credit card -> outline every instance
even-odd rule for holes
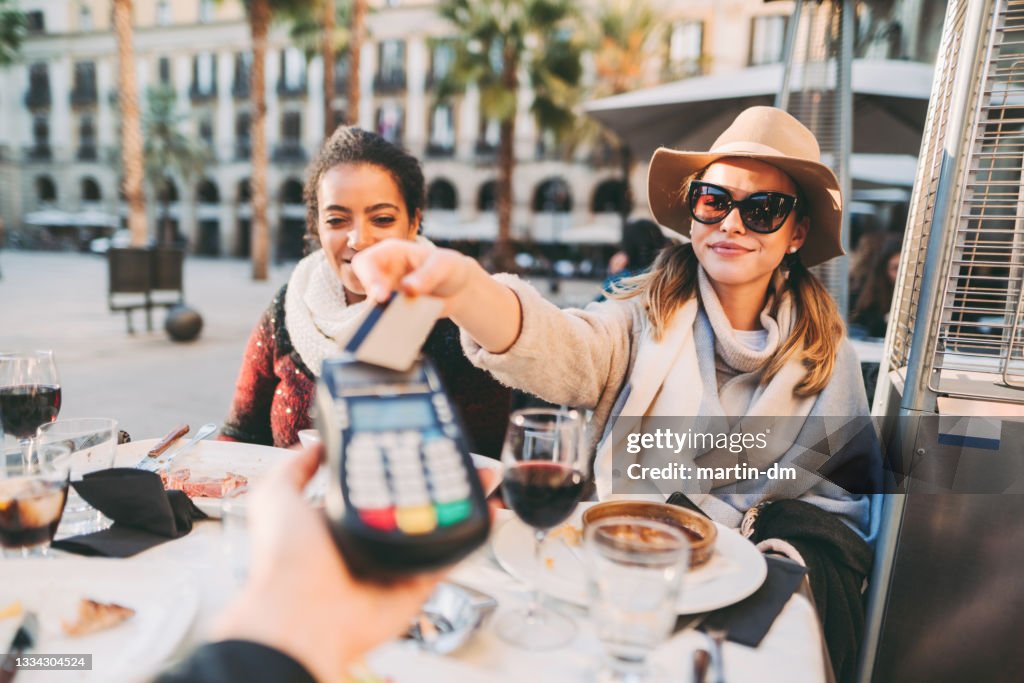
[[[443,301],[439,298],[427,296],[410,297],[396,291],[387,302],[377,304],[369,309],[362,321],[345,346],[345,350],[353,355],[357,360],[402,372],[408,371],[416,360],[427,338],[443,309]]]

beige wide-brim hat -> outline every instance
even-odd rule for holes
[[[800,188],[809,206],[805,209],[810,220],[807,238],[799,252],[801,260],[806,266],[813,266],[845,253],[841,244],[842,196],[837,178],[829,167],[821,163],[819,145],[812,132],[787,112],[773,107],[757,106],[744,110],[714,143],[709,152],[687,152],[661,147],[655,153],[649,166],[648,193],[650,209],[657,222],[664,226],[689,237],[692,219],[686,203],[684,183],[688,177],[720,159],[736,157],[756,159],[777,167],[791,177]]]

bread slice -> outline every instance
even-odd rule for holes
[[[134,609],[113,603],[102,603],[83,597],[79,603],[78,618],[73,622],[62,621],[62,626],[64,633],[69,636],[78,637],[113,628],[130,618],[136,613]]]

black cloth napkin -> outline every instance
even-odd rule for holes
[[[844,683],[855,680],[857,663],[865,622],[865,606],[863,588],[873,565],[873,549],[860,536],[833,514],[800,500],[780,500],[763,506],[754,525],[751,540],[756,543],[769,538],[778,538],[790,543],[800,554],[809,569],[809,579],[817,611],[822,621],[830,658],[838,681]]]
[[[106,530],[72,537],[53,542],[51,546],[65,551],[90,556],[129,557],[161,543],[183,536],[191,531],[193,522],[207,517],[182,491],[165,491],[161,479],[156,473],[132,468],[112,468],[87,474],[72,485],[82,498],[113,521],[113,525]]]
[[[710,613],[701,624],[702,629],[711,628],[726,629],[728,640],[752,647],[758,646],[791,596],[799,587],[808,570],[790,559],[770,557],[765,557],[767,564],[767,576],[761,587],[749,597],[740,602]],[[679,506],[704,516],[709,516],[682,492],[675,492],[666,500],[670,504]],[[681,628],[688,625],[693,619],[682,619],[676,624]]]
[[[806,568],[787,558],[767,556],[767,575],[765,581],[757,591],[742,601],[710,613],[700,626],[700,630],[715,629],[725,629],[728,640],[751,647],[757,647],[763,639],[790,598],[799,587],[807,572]]]

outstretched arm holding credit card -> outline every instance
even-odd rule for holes
[[[353,270],[365,285],[368,298],[378,302],[387,302],[395,290],[411,296],[429,295],[442,301],[441,315],[449,317],[485,349],[493,353],[502,353],[514,344],[519,335],[522,315],[518,298],[509,288],[491,278],[474,259],[453,251],[389,238],[358,254],[352,262]]]

